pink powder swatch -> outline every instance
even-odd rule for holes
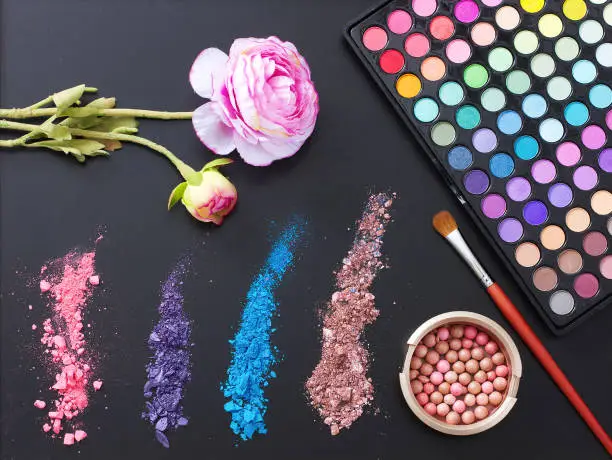
[[[367,375],[369,364],[369,354],[361,339],[365,326],[375,321],[379,313],[374,302],[375,296],[368,291],[379,270],[384,267],[381,257],[382,238],[390,218],[388,213],[393,201],[391,196],[382,193],[371,196],[362,217],[358,223],[358,230],[352,247],[343,261],[343,265],[336,275],[337,292],[333,293],[323,319],[322,350],[321,360],[306,383],[306,389],[309,395],[311,404],[317,409],[325,424],[330,425],[331,435],[337,435],[341,429],[347,428],[362,415],[364,407],[372,401],[374,389],[371,379]]]
[[[44,331],[41,341],[46,346],[45,359],[49,366],[49,372],[55,375],[54,383],[50,388],[56,392],[56,399],[49,404],[38,400],[33,404],[40,409],[48,408],[48,418],[42,427],[45,432],[52,431],[54,437],[65,431],[62,442],[66,445],[71,445],[85,438],[87,434],[81,429],[74,430],[79,424],[76,419],[88,405],[90,389],[101,387],[101,382],[96,381],[92,385],[92,358],[83,329],[83,315],[93,288],[99,284],[99,277],[95,273],[95,251],[84,253],[71,252],[61,259],[57,259],[41,269],[40,291],[48,300],[53,315],[42,322]],[[67,424],[71,430],[65,430]]]

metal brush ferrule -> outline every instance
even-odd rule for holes
[[[482,266],[473,253],[462,236],[458,229],[448,234],[446,238],[450,243],[459,253],[481,282],[486,288],[490,287],[493,283],[493,281]]]

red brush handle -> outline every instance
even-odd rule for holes
[[[565,395],[611,456],[612,456],[612,440],[599,423],[589,408],[579,395],[563,372],[556,363],[553,358],[530,327],[521,314],[497,283],[495,283],[486,290],[504,316],[510,323],[542,365],[556,384]]]

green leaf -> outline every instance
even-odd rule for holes
[[[218,168],[219,167],[233,163],[233,160],[228,158],[218,158],[208,163],[203,167],[201,171],[203,172],[207,170],[214,169]]]
[[[66,116],[76,118],[82,118],[99,115],[100,109],[101,108],[85,106],[87,107],[69,107],[61,111],[62,116]]]
[[[187,186],[187,182],[182,182],[174,188],[170,195],[168,203],[168,210],[170,210],[183,196]]]
[[[87,107],[91,107],[101,109],[110,109],[115,107],[116,103],[116,99],[115,97],[109,98],[102,97],[97,99],[96,99],[85,106]]]
[[[47,131],[45,131],[48,137],[57,140],[66,140],[73,139],[68,128],[64,126],[54,125]]]
[[[105,145],[97,141],[86,139],[71,139],[69,140],[51,140],[36,142],[28,145],[32,146],[48,148],[52,150],[64,152],[64,153],[73,155],[79,162],[83,162],[87,156],[91,157],[101,155],[109,155],[104,149]]]
[[[95,126],[91,127],[92,131],[115,133],[132,134],[138,132],[138,121],[133,117],[105,117],[100,119],[100,123],[96,124]]]
[[[52,97],[54,102],[58,109],[58,114],[67,108],[78,102],[85,90],[85,85],[81,84],[72,88],[67,89],[58,93],[55,93]]]

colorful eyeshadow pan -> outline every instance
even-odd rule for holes
[[[500,256],[554,331],[562,332],[597,307],[612,301],[612,100],[612,0],[385,0],[383,4],[347,28],[347,37],[358,55],[402,115],[405,122],[445,177],[481,230],[488,235]]]

